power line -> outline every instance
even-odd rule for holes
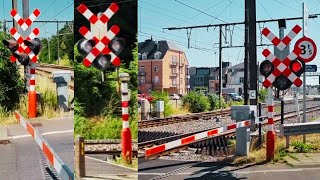
[[[189,17],[183,14],[182,14],[172,11],[169,10],[161,7],[159,6],[157,6],[148,2],[141,0],[139,0],[139,3],[142,2],[149,5],[157,8],[160,9],[164,10],[171,13],[179,15],[183,17],[186,17],[188,20],[187,21],[193,18],[191,17]],[[220,1],[222,2],[225,0]],[[184,22],[186,21],[184,20],[183,20]],[[200,21],[203,22],[205,21]]]
[[[269,15],[270,19],[273,19],[269,13],[260,1],[261,0],[258,0],[258,3],[261,5],[265,12]]]
[[[179,26],[180,26],[186,22],[188,22],[192,19],[193,19],[201,14],[202,14],[202,12],[190,18],[178,25]],[[207,11],[211,9],[211,8],[216,6],[225,1],[223,0],[213,5],[206,9],[204,10]]]
[[[214,16],[212,16],[212,15],[198,9],[193,7],[178,0],[173,0],[183,5],[195,10],[201,13],[211,17],[218,20],[223,22],[226,23],[227,23],[227,22],[221,19]]]
[[[49,9],[57,0],[56,0],[52,2],[49,6],[42,14],[45,14]]]
[[[234,2],[234,1],[235,0],[232,0],[221,12],[217,15],[217,19],[230,5]],[[215,20],[212,22],[211,22],[212,24]]]
[[[296,9],[290,6],[289,6],[286,4],[277,0],[272,0],[287,7],[298,12],[302,13],[302,11]]]

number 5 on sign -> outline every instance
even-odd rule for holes
[[[307,37],[302,37],[304,38],[300,38],[296,43],[295,45],[296,49],[297,47],[301,48],[301,53],[299,55],[302,60],[306,63],[312,61],[315,57],[317,53],[317,48],[315,42],[311,39]]]

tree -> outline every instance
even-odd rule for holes
[[[3,43],[0,43],[0,107],[4,107],[8,110],[13,110],[19,101],[19,96],[22,91],[22,81],[21,83],[19,72],[17,67],[15,63],[11,63],[9,59],[11,52],[7,49],[9,48],[4,47]],[[0,38],[1,42],[2,40],[10,38],[10,37],[3,32],[0,32]]]

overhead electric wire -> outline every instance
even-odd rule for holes
[[[273,20],[273,19],[269,13],[260,1],[261,0],[258,0],[258,3],[261,5],[264,10],[269,16],[272,20]]]
[[[282,2],[277,0],[272,0],[287,7],[300,13],[301,13],[303,12],[299,10],[287,5],[288,4],[286,4]]]
[[[215,17],[219,18],[219,17],[231,4],[235,1],[233,0],[231,2],[229,1],[230,2],[219,14]],[[211,24],[216,20],[215,18],[215,20],[211,22]]]
[[[188,22],[192,19],[193,19],[201,14],[202,14],[202,12],[190,18],[178,25],[179,26],[180,26],[186,22]],[[213,5],[206,9],[204,10],[207,11],[211,9],[211,8],[216,6],[225,1],[226,0],[223,0]]]

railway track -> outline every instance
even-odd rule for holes
[[[189,147],[198,149],[196,151],[197,153],[202,152],[204,147],[206,151],[207,151],[209,155],[223,155],[228,154],[228,149],[227,140],[235,138],[235,130],[231,130],[227,132],[219,135],[218,135],[196,141],[191,144],[180,146],[176,148],[171,149],[149,157],[148,158],[152,159],[161,156],[167,155],[171,153],[182,151],[189,148]],[[144,149],[157,145],[169,142],[189,136],[195,134],[206,131],[205,129],[201,131],[193,132],[184,134],[180,134],[172,136],[156,139],[150,141],[140,142],[138,144],[139,154],[139,158],[144,157]],[[295,118],[298,114],[294,111],[289,112],[284,112],[284,118],[287,122],[290,119]],[[316,112],[320,110],[320,105],[313,107],[307,108],[307,114]],[[274,116],[275,123],[279,123],[281,118],[279,114]],[[262,122],[262,128],[268,124],[266,122]]]
[[[121,141],[119,140],[86,140],[85,143],[85,154],[100,154],[111,155],[114,159],[116,156],[120,156],[122,151],[121,150]],[[137,157],[137,143],[135,142],[133,142],[133,150],[132,152],[134,157]]]
[[[60,66],[52,64],[40,64],[40,62],[37,66],[36,73],[43,76],[50,78],[52,78],[52,73],[53,71],[62,70],[70,70],[71,72],[71,81],[68,83],[69,87],[70,90],[74,90],[74,69],[72,67],[64,66]]]
[[[166,117],[164,118],[156,118],[148,120],[143,120],[138,122],[138,128],[140,129],[154,127],[167,125],[171,124],[184,122],[202,119],[204,120],[213,119],[217,117],[220,118],[226,117],[230,116],[231,112],[230,108],[226,109],[218,110],[208,112],[196,113],[192,113],[184,115]],[[293,104],[295,100],[287,100],[286,102],[285,100],[285,105],[288,104]],[[275,102],[275,106],[280,106],[280,102]],[[313,99],[307,99],[307,101],[313,101]],[[263,108],[266,108],[265,104],[263,104]],[[299,100],[300,103],[303,100]]]

